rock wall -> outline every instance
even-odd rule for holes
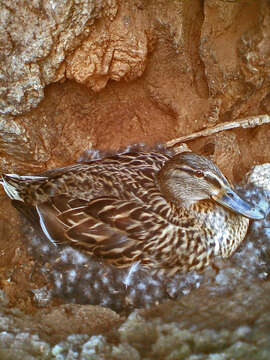
[[[168,1],[69,0],[63,1],[7,1],[0,4],[0,46],[1,50],[0,65],[0,134],[0,166],[3,171],[36,172],[75,161],[84,150],[91,147],[116,150],[129,144],[143,141],[152,144],[190,133],[228,120],[269,112],[270,107],[269,88],[269,66],[270,6],[269,1],[222,1],[218,0]],[[233,131],[191,143],[193,150],[212,155],[229,176],[237,180],[255,163],[269,161],[269,125],[260,129]]]
[[[116,150],[133,143],[144,142],[150,145],[194,132],[227,121],[247,116],[270,112],[270,2],[266,0],[257,1],[183,0],[67,0],[63,1],[47,0],[5,0],[0,5],[0,172],[35,173],[76,161],[84,150],[91,148]],[[9,299],[9,306],[15,306],[30,313],[37,310],[33,298],[33,289],[40,289],[46,282],[38,272],[35,263],[27,254],[18,234],[19,218],[0,188],[0,284]],[[240,180],[244,173],[255,164],[269,162],[270,154],[270,125],[264,125],[258,128],[233,130],[194,141],[188,145],[195,151],[213,156],[225,173],[233,180]]]

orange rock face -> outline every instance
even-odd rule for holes
[[[0,5],[0,45],[3,50],[0,60],[0,114],[0,172],[37,173],[47,169],[73,163],[87,149],[117,150],[133,143],[144,142],[151,145],[194,132],[229,120],[270,112],[269,42],[270,32],[270,3],[266,0],[228,1],[208,0],[180,1],[152,0],[87,2],[82,0],[66,2],[45,1],[42,6],[35,2],[31,5],[23,1],[18,5],[5,3]],[[188,143],[192,150],[212,156],[227,176],[233,181],[238,181],[253,165],[270,161],[270,125],[264,125],[259,128],[232,130]],[[11,247],[5,239],[0,245],[3,272],[2,287],[9,290],[12,284],[6,280],[12,266],[19,280],[21,261],[11,265],[8,259],[15,258],[16,242]],[[8,201],[1,201],[0,220],[1,237],[14,239],[14,229],[5,225],[8,217],[14,226],[19,222]],[[13,304],[21,293],[9,291]],[[25,291],[25,309],[32,304]],[[31,261],[25,253],[25,263]],[[0,190],[1,199],[5,199],[4,193]]]

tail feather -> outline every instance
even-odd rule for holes
[[[24,216],[42,237],[49,240],[52,244],[56,245],[56,243],[55,239],[51,237],[46,228],[46,223],[45,225],[44,220],[37,206],[30,206],[25,204],[21,201],[16,200],[12,200],[12,205]]]
[[[22,199],[18,191],[20,182],[20,178],[18,175],[12,174],[2,174],[2,176],[1,183],[7,195],[13,200],[18,200],[22,201]]]
[[[3,187],[6,193],[12,200],[16,200],[23,201],[23,200],[20,194],[22,189],[26,186],[24,185],[31,183],[44,180],[46,179],[46,177],[40,176],[20,176],[16,174],[2,174],[2,178],[0,179],[0,183]]]
[[[11,202],[12,204],[25,218],[35,227],[39,225],[39,218],[35,207],[33,206],[26,205],[21,201],[16,200],[12,200]]]

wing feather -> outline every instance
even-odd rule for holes
[[[46,236],[54,239],[56,243],[70,243],[81,248],[85,251],[94,255],[100,257],[117,266],[129,266],[133,261],[137,260],[140,253],[139,249],[145,239],[146,231],[149,230],[149,223],[146,221],[146,228],[141,220],[142,213],[147,211],[147,207],[144,208],[134,201],[119,200],[111,197],[107,197],[97,198],[89,202],[85,201],[75,201],[65,196],[58,196],[47,202],[37,205],[37,209],[43,224],[46,228],[44,232]]]
[[[103,259],[107,262],[118,267],[124,267],[132,265],[134,262],[139,261],[144,264],[153,261],[161,251],[167,254],[168,242],[175,238],[176,226],[172,223],[168,227],[168,222],[160,215],[156,213],[147,205],[140,204],[134,200],[122,200],[112,197],[104,197],[96,198],[90,201],[71,198],[65,195],[54,197],[46,202],[38,204],[36,208],[32,207],[30,214],[45,236],[51,241],[57,244],[68,244],[79,248],[88,253]],[[36,211],[36,216],[32,216]]]

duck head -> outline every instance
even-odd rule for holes
[[[190,152],[187,152],[176,155],[164,164],[158,175],[158,181],[160,189],[166,198],[187,208],[192,204],[198,201],[210,199],[216,202],[226,208],[234,212],[254,220],[262,220],[265,216],[260,208],[255,208],[237,195],[232,186],[226,178],[212,161],[205,157]]]

